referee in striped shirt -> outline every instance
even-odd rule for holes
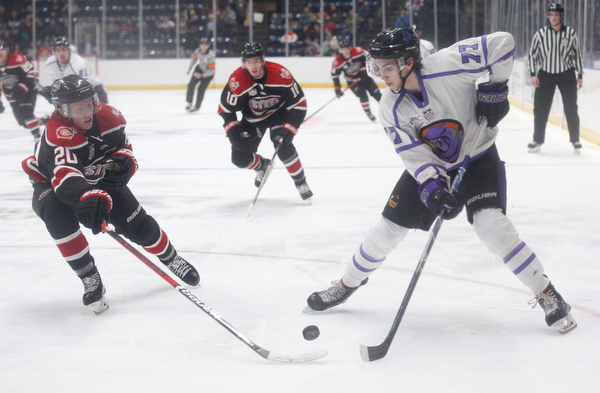
[[[577,90],[582,84],[583,65],[581,50],[576,32],[570,27],[563,24],[564,10],[561,4],[553,3],[548,8],[549,25],[541,29],[534,35],[529,55],[529,64],[532,85],[536,88],[534,98],[534,130],[533,141],[528,144],[529,152],[534,153],[539,152],[544,141],[546,126],[555,90],[557,85],[561,94],[571,142],[577,155],[582,147],[579,138],[579,121],[577,101]]]

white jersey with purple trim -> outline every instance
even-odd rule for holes
[[[436,51],[434,45],[429,41],[423,39],[419,39],[420,47],[421,58],[425,58],[435,53]]]
[[[511,34],[504,32],[498,32],[492,34],[463,40],[422,60],[423,68],[417,74],[422,93],[422,101],[406,90],[397,94],[386,88],[380,103],[380,118],[386,132],[410,174],[420,183],[428,179],[444,175],[448,171],[459,168],[470,149],[479,126],[475,110],[476,104],[476,85],[477,79],[489,73],[489,84],[507,81],[513,69],[514,40]],[[494,143],[498,130],[494,127],[485,129],[471,155],[474,159],[482,154]]]
[[[71,52],[69,62],[64,68],[59,64],[56,56],[54,55],[50,56],[46,61],[45,66],[45,70],[53,83],[56,79],[60,79],[68,75],[74,74],[78,75],[88,81],[95,87],[102,84],[100,78],[94,73],[86,60],[82,57],[72,51]]]

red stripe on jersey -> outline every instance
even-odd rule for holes
[[[165,232],[161,229],[161,234],[157,242],[147,247],[143,247],[146,251],[154,255],[159,255],[165,252],[167,249],[169,245],[169,241],[168,237]]]
[[[35,118],[34,119],[26,121],[25,123],[27,128],[31,130],[39,127],[39,119]]]
[[[299,157],[295,157],[297,158],[290,162],[285,164],[285,166],[287,170],[292,176],[299,173],[302,169],[302,165],[300,160]]]
[[[73,260],[79,258],[88,251],[89,247],[87,240],[83,234],[79,230],[71,235],[65,238],[56,240],[56,244],[63,257],[68,261]]]
[[[33,155],[23,160],[21,164],[22,168],[27,174],[31,178],[37,181],[41,182],[48,183],[48,179],[45,178],[37,168],[34,164],[35,164],[35,158]]]
[[[55,171],[55,174],[52,180],[52,187],[56,190],[62,183],[66,178],[73,176],[78,176],[84,179],[86,178],[79,172],[69,167],[61,167]]]

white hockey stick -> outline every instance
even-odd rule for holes
[[[281,362],[306,362],[318,359],[328,354],[327,350],[322,350],[310,353],[299,355],[286,355],[274,353],[261,347],[253,342],[226,321],[210,307],[186,288],[182,286],[135,248],[106,224],[101,225],[102,230],[110,236],[166,281],[184,296],[231,333],[257,353],[266,359]]]
[[[247,216],[246,220],[249,220],[251,214],[262,189],[266,183],[267,180],[272,170],[275,163],[275,159],[280,148],[282,144],[282,138],[277,139],[278,144],[275,150],[271,160],[266,170],[260,185],[257,191],[254,199],[250,205],[247,211]]]

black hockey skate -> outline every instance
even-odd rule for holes
[[[364,285],[368,282],[368,278],[364,279],[358,287],[352,288],[345,286],[341,280],[333,281],[331,287],[326,290],[315,292],[308,297],[307,302],[308,305],[303,312],[323,311],[343,303],[347,301],[348,299],[359,287]]]
[[[271,160],[264,158],[262,158],[262,162],[260,168],[256,170],[255,185],[256,187],[260,187],[260,186],[265,175],[267,169],[271,162]]]
[[[300,183],[296,184],[296,187],[300,195],[303,200],[307,200],[313,196],[313,194],[305,180],[304,180]]]
[[[199,274],[195,268],[189,263],[184,259],[177,254],[174,259],[170,262],[163,262],[168,268],[168,269],[187,284],[192,286],[196,286],[200,283],[200,278]]]
[[[366,111],[365,109],[365,112],[368,117],[371,121],[376,121],[376,117],[374,116],[370,110],[371,109],[367,109]]]
[[[560,333],[564,334],[577,327],[577,323],[570,314],[571,307],[564,301],[562,297],[555,289],[551,283],[550,283],[543,292],[537,295],[536,298],[531,300],[529,304],[533,304],[533,308],[539,303],[545,313],[545,320],[548,326],[556,328]]]
[[[528,144],[528,149],[529,153],[537,153],[541,151],[541,146],[542,144],[535,141],[533,141]]]
[[[580,154],[582,146],[580,142],[575,142],[571,145],[573,145],[575,155],[576,154]]]
[[[97,271],[90,275],[81,279],[84,286],[83,305],[91,307],[95,314],[99,315],[108,309],[109,307],[104,297],[106,290]]]

